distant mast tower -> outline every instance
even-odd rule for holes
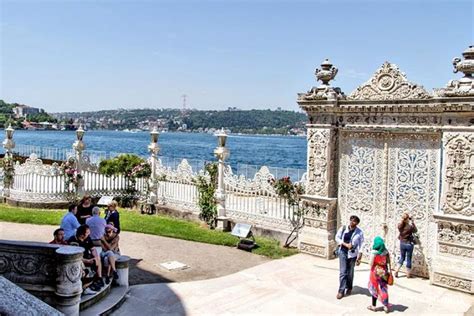
[[[186,105],[187,97],[189,97],[185,94],[184,94],[181,96],[183,100],[182,111],[184,113],[186,113]]]

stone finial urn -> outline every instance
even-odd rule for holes
[[[466,78],[467,77],[471,77],[474,72],[474,45],[472,45],[462,53],[464,60],[462,60],[458,57],[453,59],[454,73],[456,73],[459,71],[464,73]]]
[[[338,71],[339,70],[335,67],[333,65],[328,59],[326,59],[322,62],[321,67],[321,69],[317,69],[315,70],[315,74],[318,80],[322,82],[322,84],[328,86],[330,81],[334,79]]]

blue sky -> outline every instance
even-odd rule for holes
[[[0,98],[10,102],[16,102],[44,108],[49,112],[126,108],[182,107],[181,94],[188,94],[188,107],[200,109],[253,108],[278,108],[297,110],[296,95],[315,85],[314,70],[327,57],[340,69],[335,83],[347,94],[365,81],[386,60],[396,63],[407,75],[409,80],[423,85],[428,89],[444,86],[450,79],[459,78],[460,74],[453,74],[451,61],[470,45],[474,44],[474,1],[164,1],[14,1],[0,0]]]

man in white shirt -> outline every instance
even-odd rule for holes
[[[337,299],[341,299],[342,297],[350,295],[353,287],[354,271],[355,265],[359,265],[363,253],[361,252],[364,240],[364,236],[362,230],[356,226],[360,223],[360,219],[353,214],[350,218],[350,223],[341,227],[336,234],[335,239],[338,246],[338,254],[340,266],[340,281],[338,293],[336,297]]]

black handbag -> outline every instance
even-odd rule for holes
[[[338,245],[333,252],[333,253],[335,257],[339,257],[340,251],[341,251],[341,247],[342,246]],[[345,229],[345,225],[344,224],[340,238],[341,239],[343,238],[344,232],[346,228]]]

